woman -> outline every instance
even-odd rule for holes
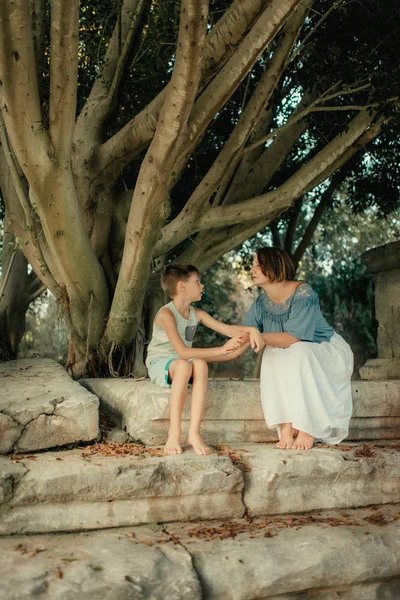
[[[262,333],[266,347],[263,356],[260,376],[262,405],[268,428],[276,427],[279,435],[278,449],[311,449],[315,438],[329,444],[338,443],[348,436],[348,426],[352,410],[352,400],[350,380],[353,368],[353,354],[348,344],[327,323],[321,313],[317,294],[307,283],[294,281],[295,269],[290,256],[280,248],[262,248],[257,251],[251,271],[254,284],[262,288],[263,292],[252,305],[246,317],[245,325],[257,327]]]

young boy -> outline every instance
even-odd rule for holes
[[[165,268],[162,278],[162,287],[173,300],[159,310],[154,320],[152,340],[149,345],[146,365],[152,382],[164,387],[171,387],[170,425],[168,439],[163,450],[168,454],[179,454],[183,451],[180,443],[181,433],[181,417],[187,393],[188,382],[192,381],[191,408],[190,424],[187,441],[198,455],[208,455],[211,451],[200,435],[200,427],[204,412],[208,379],[208,362],[232,359],[243,352],[245,343],[249,340],[251,347],[257,351],[264,346],[261,333],[254,327],[227,325],[216,320],[203,310],[194,307],[190,304],[200,300],[204,289],[198,270],[192,265],[171,264]],[[235,336],[220,347],[206,348],[191,348],[198,322],[226,336]]]

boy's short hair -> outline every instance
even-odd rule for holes
[[[278,247],[265,247],[257,249],[257,257],[262,273],[269,278],[271,282],[280,282],[288,280],[293,280],[295,275],[295,267],[293,261],[288,253],[284,250]]]
[[[162,289],[167,292],[170,297],[176,296],[176,290],[178,282],[181,281],[187,282],[192,274],[196,274],[199,275],[199,271],[195,266],[188,264],[171,264],[166,266],[163,272],[161,280]]]

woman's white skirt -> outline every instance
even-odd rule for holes
[[[277,428],[280,435],[280,424],[291,422],[294,428],[303,431],[328,444],[335,444],[347,437],[349,422],[352,412],[352,396],[350,379],[353,371],[353,354],[350,347],[339,334],[334,333],[330,341],[322,343],[298,342],[285,349],[267,346],[264,351],[260,376],[262,405],[266,422],[269,428]]]

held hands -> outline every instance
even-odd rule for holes
[[[240,334],[233,337],[226,342],[222,347],[222,352],[224,355],[227,354],[234,352],[243,346],[245,342],[244,337],[242,334]]]

